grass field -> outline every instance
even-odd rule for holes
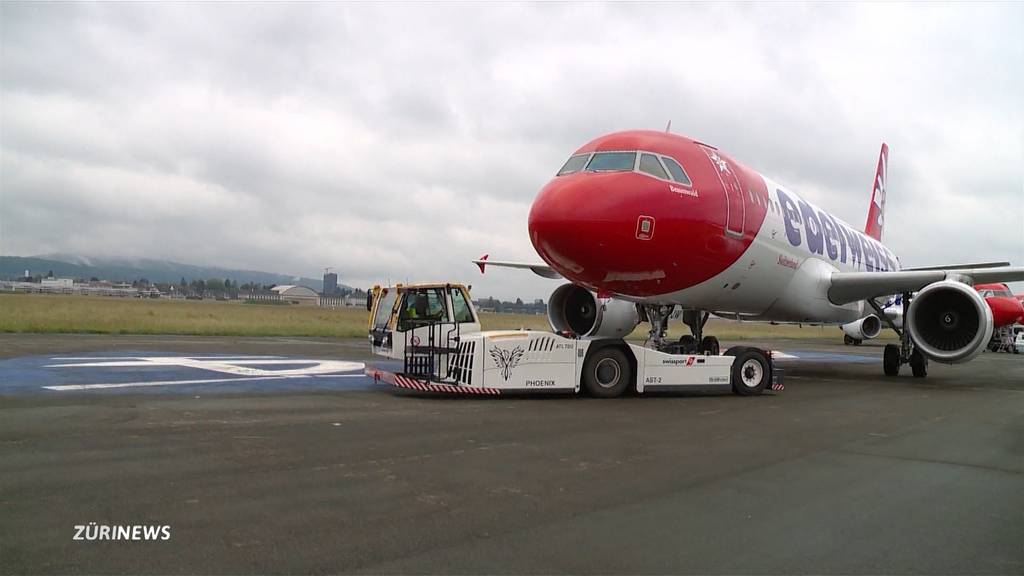
[[[240,302],[128,299],[121,298],[54,295],[0,294],[0,332],[33,333],[169,334],[198,335],[264,336],[366,337],[367,312],[362,308],[332,309],[297,306],[244,304]],[[837,327],[802,327],[790,325],[773,326],[765,323],[739,322],[714,319],[705,330],[724,340],[751,339],[770,337],[795,338],[842,338]],[[483,329],[549,329],[544,315],[481,314]],[[685,331],[680,322],[673,322],[669,335],[676,338]],[[642,324],[630,337],[640,339],[647,335]]]

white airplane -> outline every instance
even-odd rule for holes
[[[969,361],[984,349],[993,331],[992,313],[972,284],[1024,280],[1024,269],[1000,262],[902,269],[894,253],[881,243],[885,212],[888,147],[882,144],[863,232],[808,201],[790,189],[737,162],[713,146],[662,131],[624,131],[601,136],[580,147],[535,198],[528,220],[529,237],[544,264],[476,259],[482,273],[487,265],[529,269],[543,277],[570,280],[554,290],[549,300],[548,318],[556,331],[591,337],[623,338],[643,320],[651,322],[651,342],[656,348],[718,354],[718,339],[702,334],[709,312],[751,320],[843,324],[889,320],[873,299],[901,295],[905,331],[892,323],[902,342],[885,346],[883,364],[886,375],[897,375],[902,364],[909,363],[915,376],[926,376],[929,359],[946,363]],[[677,305],[692,333],[673,345],[665,342],[666,319]]]

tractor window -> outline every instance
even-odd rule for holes
[[[382,294],[378,297],[378,302],[373,324],[374,329],[382,330],[386,328],[391,316],[392,311],[397,295],[397,291],[393,289],[385,289]]]
[[[444,322],[448,320],[447,309],[443,289],[439,288],[432,288],[428,289],[411,289],[404,292],[402,304],[399,316],[399,330],[404,331],[417,326],[432,322]]]
[[[688,176],[679,164],[673,159],[664,155],[662,158],[666,167],[672,176],[672,179],[687,186],[691,186],[692,184]]]
[[[571,157],[558,172],[555,176],[560,176],[577,172],[583,169],[590,154],[579,154]]]
[[[454,320],[458,323],[473,323],[475,320],[472,312],[467,302],[465,295],[461,289],[457,287],[452,287],[451,292]]]
[[[669,179],[668,175],[656,156],[652,154],[643,153],[641,156],[639,167],[639,171],[650,175],[660,179],[667,180]]]
[[[601,152],[594,154],[587,166],[585,171],[592,172],[621,171],[633,171],[637,153],[635,152]]]

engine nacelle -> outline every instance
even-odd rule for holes
[[[857,321],[845,324],[841,327],[844,333],[854,339],[859,340],[863,340],[872,339],[878,336],[881,330],[881,320],[876,316],[872,314]]]
[[[984,299],[972,287],[957,281],[946,280],[930,284],[921,290],[911,302],[905,322],[905,326],[918,349],[926,356],[936,361],[946,363],[958,363],[968,361],[983,351],[993,332],[993,319],[991,311]]]
[[[548,305],[548,318],[552,329],[559,333],[568,331],[580,336],[596,337],[623,338],[632,332],[640,321],[639,313],[635,304],[617,299],[599,299],[589,290],[573,284],[564,284],[556,289],[550,297]]]

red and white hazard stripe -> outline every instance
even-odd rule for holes
[[[412,378],[399,374],[395,374],[392,384],[397,387],[410,389],[427,392],[435,392],[459,394],[492,395],[498,395],[501,393],[500,389],[468,386],[459,386],[433,383]]]

